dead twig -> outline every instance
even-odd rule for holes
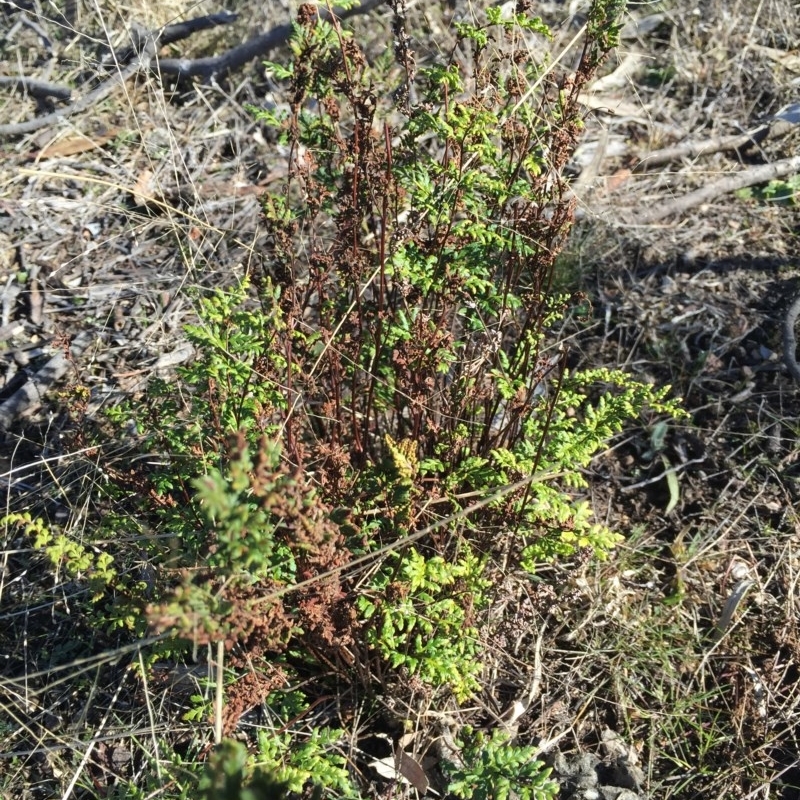
[[[13,11],[22,11],[14,24],[6,35],[6,39],[11,39],[16,33],[18,29],[24,26],[32,30],[40,39],[42,44],[49,56],[53,55],[53,47],[51,39],[46,32],[38,22],[32,19],[18,6],[12,6]]]
[[[719,196],[751,186],[783,178],[800,171],[800,155],[791,158],[733,173],[719,180],[664,204],[660,207],[641,215],[637,221],[641,224],[652,224],[672,215],[684,212],[701,204],[710,201]]]
[[[719,152],[744,150],[759,145],[770,136],[776,138],[787,134],[795,127],[791,122],[777,117],[745,133],[723,137],[715,137],[702,141],[685,142],[678,145],[649,153],[633,168],[633,172],[644,172],[667,163],[684,159],[694,159]]]
[[[723,137],[715,137],[702,141],[696,141],[684,142],[678,145],[652,152],[643,157],[633,168],[633,172],[644,172],[656,167],[675,161],[686,159],[695,159],[705,155],[731,150],[738,150],[759,144],[770,134],[771,125],[763,125],[746,133]]]
[[[795,326],[797,318],[800,313],[800,294],[798,294],[789,307],[784,318],[783,330],[784,362],[790,374],[796,382],[800,383],[800,367],[796,359],[796,350],[797,344],[796,339]]]
[[[157,59],[156,52],[160,46],[186,37],[197,31],[221,24],[228,24],[237,18],[236,14],[223,12],[168,26],[158,31],[132,30],[131,35],[132,46],[115,58],[119,65],[138,53],[137,58],[91,92],[64,109],[23,122],[0,125],[0,136],[22,135],[40,130],[93,106],[134,75],[152,67],[158,74],[183,79],[198,77],[206,81],[218,74],[239,69],[254,59],[262,57],[288,41],[293,31],[292,23],[284,24],[220,55],[197,59],[177,58]],[[319,17],[328,22],[335,18],[341,20],[369,12],[385,0],[367,0],[360,5],[347,9],[319,10]],[[31,82],[26,78],[13,78],[14,82]],[[58,96],[53,92],[46,92],[52,96]]]
[[[0,431],[6,431],[17,418],[36,409],[42,404],[44,395],[52,386],[66,374],[74,360],[80,357],[93,341],[94,335],[88,332],[84,332],[76,336],[69,349],[69,354],[60,351],[50,359],[47,364],[9,398],[0,405]]]
[[[157,39],[159,46],[161,46],[185,39],[200,31],[210,29],[217,26],[230,24],[239,19],[239,13],[225,11],[206,15],[176,23],[169,24],[162,29]]]
[[[0,135],[18,135],[34,132],[91,107],[107,97],[117,86],[121,85],[131,77],[136,74],[147,69],[155,56],[156,48],[154,37],[150,36],[145,41],[138,58],[123,69],[113,75],[95,89],[66,108],[25,122],[0,125]]]
[[[239,15],[231,12],[220,12],[169,25],[159,30],[151,31],[133,26],[130,32],[131,45],[123,51],[112,54],[112,60],[117,66],[126,65],[95,89],[66,108],[24,122],[0,125],[0,135],[19,135],[34,132],[87,109],[104,99],[117,87],[133,76],[148,69],[155,58],[159,47],[186,38],[196,32],[237,20]],[[69,100],[71,92],[68,88],[21,76],[0,77],[0,85],[9,85],[18,90],[27,92],[37,98],[48,97]]]
[[[150,32],[132,31],[131,37],[132,46],[118,53],[111,53],[112,59],[115,63],[127,63],[134,57],[141,48],[140,37],[149,35],[153,36],[157,48],[188,38],[195,33],[203,30],[207,30],[217,26],[231,24],[239,18],[239,14],[225,11],[170,24],[158,30]]]
[[[12,89],[24,94],[27,94],[38,99],[49,97],[54,97],[60,100],[68,101],[71,96],[71,88],[31,78],[20,76],[0,76],[0,86],[8,86]]]
[[[197,77],[206,80],[225,72],[238,70],[254,59],[266,56],[269,52],[286,43],[292,34],[293,28],[291,22],[277,27],[217,56],[194,59],[159,59],[156,64],[159,74],[173,76],[182,79]],[[366,13],[385,2],[385,0],[365,0],[361,5],[346,9],[336,7],[331,11],[319,8],[319,15],[322,20],[329,21],[333,18],[344,20],[353,16]]]

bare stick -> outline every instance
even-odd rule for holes
[[[239,18],[239,14],[225,11],[170,24],[163,28],[157,40],[159,45],[166,45],[187,38],[197,32],[221,25],[231,24]]]
[[[634,166],[634,172],[644,172],[667,163],[684,159],[695,159],[701,156],[729,150],[736,150],[760,143],[766,138],[770,131],[770,125],[764,125],[747,133],[724,137],[716,137],[701,141],[684,142],[675,146],[655,151],[646,155]]]
[[[86,332],[77,335],[71,344],[69,358],[62,351],[52,357],[42,369],[11,396],[0,405],[0,430],[8,430],[14,420],[23,415],[31,412],[42,405],[44,395],[56,381],[60,380],[70,368],[71,360],[76,359],[83,353],[93,340],[93,334]]]
[[[0,76],[0,86],[8,86],[12,89],[22,93],[26,93],[33,97],[39,98],[54,97],[61,100],[68,101],[71,96],[71,90],[67,87],[31,78],[20,76]]]
[[[674,214],[678,214],[724,194],[754,185],[785,177],[800,171],[800,155],[791,158],[733,173],[715,182],[680,197],[640,216],[638,222],[642,224],[654,223]]]
[[[800,313],[800,293],[793,301],[788,309],[784,318],[783,330],[784,362],[789,372],[796,382],[800,383],[800,367],[796,359],[796,350],[797,344],[796,339],[795,326],[797,318]]]
[[[209,29],[217,26],[230,24],[237,20],[239,15],[232,12],[220,12],[186,20],[182,22],[170,24],[161,29],[150,32],[131,31],[132,46],[117,53],[109,54],[119,63],[128,63],[142,47],[142,37],[153,36],[157,48],[188,38],[196,32]]]
[[[142,54],[138,58],[94,90],[65,109],[20,123],[0,125],[0,136],[21,135],[39,130],[89,108],[103,99],[116,87],[134,75],[152,66],[160,74],[184,79],[195,77],[207,80],[220,73],[237,70],[256,58],[263,57],[289,40],[293,30],[292,24],[288,23],[280,26],[218,56],[194,59],[156,59],[156,50],[161,44],[183,38],[196,30],[234,21],[236,15],[223,12],[171,26],[159,31],[144,33],[131,32],[133,48]],[[332,10],[319,9],[319,18],[328,21],[335,17],[340,20],[369,12],[386,0],[365,0],[361,5],[346,9],[336,8]],[[119,59],[125,61],[130,55],[124,52]]]
[[[235,71],[256,58],[266,56],[269,52],[287,43],[294,28],[288,23],[277,27],[217,56],[194,59],[158,59],[157,68],[162,75],[174,76],[180,79],[198,77],[207,80],[215,75],[228,71]],[[343,20],[356,15],[366,13],[385,2],[385,0],[364,0],[361,5],[346,9],[334,8],[332,12],[325,9],[319,9],[319,17],[327,22],[333,17]]]
[[[652,168],[674,161],[685,159],[694,159],[718,152],[733,150],[740,150],[759,145],[769,136],[774,138],[786,135],[794,129],[794,125],[788,120],[779,116],[746,133],[723,137],[716,137],[701,141],[684,142],[676,146],[662,149],[648,154],[634,167],[634,172],[645,172]]]
[[[18,135],[33,132],[56,123],[67,117],[87,109],[99,102],[107,96],[119,85],[135,74],[147,68],[155,55],[155,42],[151,36],[137,59],[92,91],[65,109],[32,119],[25,122],[0,125],[0,135]]]

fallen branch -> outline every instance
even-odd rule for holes
[[[769,136],[776,137],[788,134],[794,127],[791,123],[779,118],[770,121],[746,133],[723,137],[714,137],[705,141],[687,142],[650,153],[644,157],[633,168],[634,172],[643,172],[670,162],[685,159],[695,159],[702,156],[724,151],[735,151],[744,150],[759,145]]]
[[[24,94],[27,94],[38,99],[49,97],[54,97],[60,100],[67,101],[71,98],[71,88],[36,79],[19,76],[0,76],[0,86],[8,86],[12,89]]]
[[[290,22],[277,27],[217,56],[194,59],[159,59],[155,66],[162,75],[174,76],[180,79],[199,77],[206,80],[225,72],[238,70],[253,59],[266,56],[269,52],[286,43],[292,34],[293,28]],[[356,15],[366,13],[385,2],[385,0],[364,0],[361,5],[345,9],[336,7],[331,11],[322,8],[318,9],[319,17],[328,22],[334,17],[340,20],[344,20]]]
[[[159,47],[186,38],[195,32],[235,21],[239,15],[229,12],[221,12],[169,25],[159,30],[151,31],[134,26],[130,31],[131,46],[118,53],[112,53],[111,57],[117,66],[127,64],[92,91],[66,108],[23,122],[0,125],[0,135],[21,135],[39,130],[88,109],[105,98],[117,87],[133,76],[148,69],[155,58]],[[0,85],[11,85],[17,89],[24,90],[36,97],[52,96],[67,100],[71,95],[70,89],[24,77],[0,77]]]
[[[182,79],[198,77],[206,81],[223,72],[235,71],[256,58],[263,57],[289,40],[293,30],[291,22],[281,25],[217,56],[194,59],[180,58],[157,59],[156,52],[161,45],[182,39],[198,30],[232,22],[238,16],[229,12],[223,12],[168,26],[158,31],[143,31],[135,29],[131,32],[132,46],[115,59],[119,65],[138,53],[137,58],[91,92],[64,109],[20,123],[0,125],[0,136],[20,135],[37,131],[87,109],[104,99],[111,91],[134,75],[151,68],[161,76],[173,76]],[[318,9],[319,17],[327,22],[334,18],[342,20],[368,12],[385,2],[385,0],[365,0],[361,5],[348,8]],[[30,81],[25,78],[15,78],[14,81]]]
[[[19,16],[12,27],[5,35],[6,40],[13,38],[20,27],[27,27],[36,33],[49,56],[53,55],[53,46],[50,38],[38,22],[32,19],[22,10],[20,6],[12,5],[12,12],[20,11]]]
[[[67,108],[23,122],[0,125],[0,135],[18,135],[33,132],[56,123],[67,117],[88,109],[108,96],[117,86],[122,84],[134,75],[148,68],[155,55],[156,48],[154,39],[150,37],[146,41],[139,57],[88,94],[76,101]]]
[[[153,36],[157,48],[188,38],[196,32],[210,29],[217,26],[231,24],[239,18],[239,14],[225,11],[170,24],[158,30],[150,32],[144,32],[134,29],[131,33],[132,46],[121,52],[112,54],[112,60],[118,64],[128,63],[141,48],[141,36]]]
[[[650,224],[675,214],[681,213],[711,200],[721,195],[759,184],[783,178],[800,172],[800,155],[791,158],[733,173],[715,182],[680,197],[640,216],[638,220],[638,224]]]
[[[714,137],[708,140],[693,142],[685,142],[675,146],[655,151],[646,155],[633,168],[634,172],[642,172],[675,161],[686,159],[695,159],[702,156],[729,150],[739,150],[762,142],[770,132],[770,125],[763,125],[749,132],[725,137]]]
[[[69,356],[62,351],[55,355],[29,380],[12,395],[0,405],[0,431],[7,431],[13,422],[22,415],[30,413],[42,405],[45,393],[59,380],[65,375],[75,360],[80,357],[93,341],[94,337],[92,333],[84,332],[76,336],[69,349]]]
[[[789,307],[784,318],[783,330],[784,362],[789,372],[795,381],[800,383],[800,366],[797,361],[796,356],[796,350],[797,346],[795,328],[797,318],[800,313],[800,294],[798,294]]]

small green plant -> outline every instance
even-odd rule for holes
[[[459,700],[464,700],[480,688],[476,676],[481,672],[479,631],[475,625],[475,615],[487,602],[486,593],[489,583],[485,576],[485,566],[469,549],[452,564],[439,557],[427,558],[412,548],[388,558],[379,576],[371,582],[369,593],[358,598],[358,607],[363,619],[371,622],[365,633],[365,641],[376,648],[393,668],[402,667],[425,682],[434,686],[448,685]]]
[[[273,776],[290,791],[300,793],[310,785],[324,790],[324,794],[331,794],[344,799],[360,800],[360,796],[352,781],[347,768],[347,759],[339,750],[338,745],[345,736],[344,731],[318,728],[312,731],[306,736],[298,735],[288,732],[278,734],[262,731],[258,737],[258,752],[254,760],[257,769]]]
[[[49,525],[40,517],[34,517],[28,512],[13,512],[0,518],[0,530],[17,529],[24,533],[34,552],[41,554],[57,579],[74,581],[77,586],[85,588],[89,602],[86,609],[88,618],[109,633],[119,630],[144,633],[144,598],[149,588],[147,582],[134,575],[122,573],[118,567],[118,562],[124,560],[125,554],[120,555],[112,551],[113,543],[105,539],[106,527],[100,526],[95,533],[97,540],[102,542],[102,547],[92,541],[80,539],[75,532],[61,532],[57,526]],[[108,518],[109,530],[113,530],[113,516]]]
[[[800,175],[795,175],[785,179],[779,179],[773,180],[760,187],[741,189],[736,194],[743,199],[756,199],[764,202],[793,207],[798,205],[798,198],[800,194]]]
[[[259,770],[254,771],[248,769],[249,756],[245,747],[239,742],[225,741],[211,755],[205,772],[200,779],[198,787],[202,800],[283,800],[287,797],[288,785],[276,780]]]
[[[148,403],[141,409],[126,408],[123,417],[132,415],[138,427],[145,430],[150,447],[167,449],[172,459],[163,469],[153,471],[148,477],[155,490],[184,502],[190,495],[188,487],[191,480],[222,464],[229,438],[241,430],[252,444],[265,435],[276,435],[279,431],[275,412],[286,405],[283,393],[264,377],[287,367],[279,345],[281,317],[247,307],[249,280],[245,280],[225,290],[218,289],[198,299],[199,323],[186,326],[187,339],[196,347],[197,357],[190,365],[179,369],[180,384],[190,392],[178,391],[173,383],[155,380],[149,389]],[[111,410],[119,418],[121,412]]]
[[[286,725],[280,730],[262,730],[258,732],[254,752],[249,753],[241,743],[228,740],[222,743],[212,756],[199,786],[205,799],[234,800],[279,797],[283,800],[290,796],[337,797],[343,800],[362,800],[347,767],[347,759],[341,751],[344,731],[319,726],[309,732],[289,731]],[[268,698],[267,703],[271,712],[283,718],[290,709],[295,718],[309,711],[309,705],[300,692],[293,692],[286,695],[278,694]]]
[[[552,800],[559,791],[558,784],[549,779],[551,769],[535,758],[536,752],[534,747],[517,746],[510,743],[507,735],[495,732],[490,736],[464,728],[461,734],[461,763],[457,765],[450,763],[445,764],[444,772],[449,781],[448,793],[465,800],[508,800],[515,797],[521,800]]]

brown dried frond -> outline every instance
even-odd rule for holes
[[[286,676],[280,668],[274,665],[269,665],[265,674],[259,670],[251,669],[239,678],[233,685],[226,687],[225,704],[223,711],[223,735],[230,736],[234,731],[242,716],[254,707],[262,704],[273,691],[286,685]]]

